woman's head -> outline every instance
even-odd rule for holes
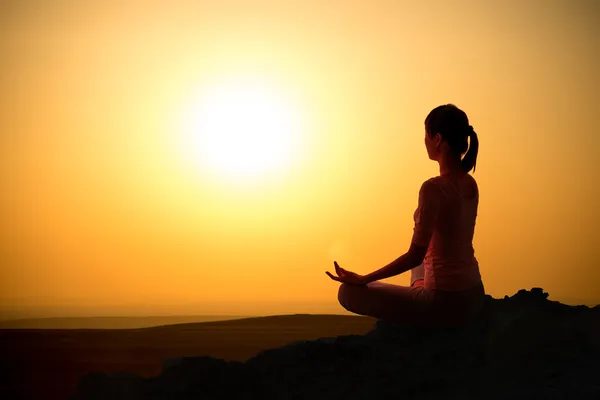
[[[466,113],[451,103],[434,108],[429,114],[425,120],[425,142],[429,157],[433,160],[438,160],[440,155],[445,152],[460,159],[463,154],[466,153],[461,163],[465,172],[469,172],[471,169],[475,170],[479,142],[477,135],[470,124]]]

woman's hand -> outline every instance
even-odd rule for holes
[[[367,283],[365,277],[361,275],[355,273],[344,269],[339,266],[335,260],[334,262],[335,269],[337,276],[334,275],[327,271],[326,270],[326,274],[333,280],[343,283],[354,285],[366,285]]]

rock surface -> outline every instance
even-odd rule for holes
[[[487,297],[485,309],[480,318],[467,326],[432,330],[379,321],[371,332],[364,335],[351,335],[296,342],[283,347],[264,351],[245,362],[233,362],[207,357],[195,357],[166,360],[161,373],[156,377],[144,378],[128,373],[111,374],[95,373],[84,376],[78,386],[77,400],[126,399],[360,399],[370,398],[435,399],[441,398],[528,399],[599,398],[600,307],[570,306],[547,300],[548,294],[538,287],[530,291],[521,290],[513,296],[502,299]]]

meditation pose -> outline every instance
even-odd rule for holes
[[[472,242],[477,214],[479,195],[477,183],[468,172],[475,169],[478,146],[478,138],[465,113],[453,104],[438,106],[431,111],[425,120],[425,145],[429,158],[439,163],[440,175],[424,181],[419,191],[418,206],[414,214],[414,231],[409,249],[406,253],[382,268],[363,276],[344,269],[335,262],[335,274],[326,273],[331,279],[341,282],[338,294],[340,304],[351,312],[393,322],[400,322],[430,326],[459,324],[468,321],[480,311],[486,296]],[[394,285],[377,281],[398,275],[411,270],[410,286]]]

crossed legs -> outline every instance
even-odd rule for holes
[[[373,282],[363,286],[341,284],[338,293],[338,300],[345,309],[351,312],[389,321],[413,323],[427,322],[431,304],[432,294],[423,287],[424,270],[422,264],[411,271],[411,287],[390,284],[381,282]]]
[[[418,283],[411,287],[396,285],[380,282],[373,282],[363,286],[341,284],[338,293],[338,299],[341,305],[347,310],[354,313],[394,322],[417,323],[428,322],[431,304],[431,293]]]

